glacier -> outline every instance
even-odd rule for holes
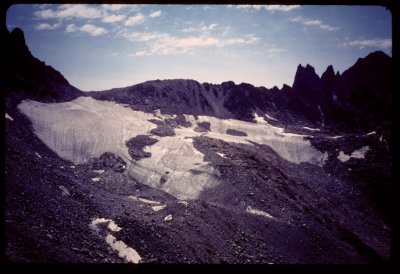
[[[114,153],[128,163],[125,172],[140,182],[167,192],[181,200],[196,199],[201,192],[218,184],[218,171],[209,163],[204,160],[204,155],[193,146],[193,138],[203,136],[222,140],[228,142],[249,144],[256,143],[268,145],[285,160],[297,164],[304,162],[323,166],[329,154],[315,149],[305,137],[310,136],[283,132],[284,129],[270,125],[258,115],[255,123],[248,122],[232,119],[223,119],[207,116],[184,115],[186,120],[191,123],[191,127],[179,127],[174,129],[176,136],[152,136],[159,141],[143,149],[151,153],[151,157],[141,159],[137,161],[133,160],[129,154],[126,142],[137,135],[150,135],[150,131],[158,126],[148,120],[151,119],[164,120],[172,116],[162,114],[157,110],[152,113],[131,110],[128,106],[109,101],[96,100],[90,97],[80,97],[72,101],[61,103],[43,103],[30,100],[24,100],[18,105],[18,109],[30,119],[35,133],[46,145],[61,157],[77,164],[87,163],[91,158],[99,157],[106,152]],[[210,122],[210,131],[204,132],[198,132],[194,129],[202,122]],[[245,132],[247,136],[238,136],[227,134],[229,129]],[[99,182],[101,174],[95,178]]]

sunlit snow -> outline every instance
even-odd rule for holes
[[[162,205],[158,206],[154,206],[150,207],[152,208],[152,210],[156,212],[161,210],[165,208],[167,206],[165,205]]]
[[[157,126],[147,120],[156,119],[160,120],[175,117],[164,115],[159,111],[148,113],[133,110],[126,106],[108,101],[99,101],[89,97],[80,97],[72,101],[63,103],[42,103],[29,100],[25,100],[18,105],[19,110],[31,119],[35,134],[49,147],[61,157],[71,161],[76,164],[87,162],[90,158],[101,156],[104,152],[111,152],[126,160],[128,167],[126,172],[140,182],[163,190],[173,195],[179,199],[196,199],[201,192],[218,184],[214,167],[204,160],[204,155],[193,146],[193,137],[205,136],[230,142],[250,144],[253,142],[270,146],[275,152],[288,161],[298,164],[304,162],[322,166],[328,157],[327,152],[321,152],[312,147],[310,141],[305,139],[306,135],[284,133],[283,128],[275,127],[256,114],[256,123],[247,122],[233,119],[223,119],[207,116],[200,116],[196,119],[191,115],[185,115],[185,119],[193,124],[190,128],[179,127],[174,129],[176,136],[151,136],[159,141],[155,144],[145,147],[144,151],[152,153],[150,157],[135,161],[130,156],[125,143],[133,137],[144,134],[149,135],[151,130]],[[207,132],[198,132],[194,130],[200,122],[209,122],[211,131]],[[248,136],[238,136],[226,134],[228,129],[245,132]],[[91,181],[99,181],[100,177],[94,177]],[[101,170],[93,172],[101,174]]]
[[[118,252],[119,257],[123,258],[128,262],[134,263],[138,264],[142,257],[137,253],[137,251],[132,248],[128,246],[122,241],[117,240],[111,233],[107,233],[105,240],[106,242],[113,250]],[[94,218],[89,225],[90,228],[99,233],[98,225],[102,223],[108,223],[107,228],[112,232],[117,232],[121,230],[121,229],[113,220],[104,218]]]
[[[252,206],[247,206],[246,211],[247,212],[255,215],[262,216],[267,218],[274,219],[274,217],[268,213],[264,211],[258,210],[254,208],[250,207]]]
[[[141,258],[137,251],[128,246],[122,241],[118,241],[113,235],[109,234],[108,233],[106,237],[105,238],[106,243],[110,245],[113,250],[118,252],[119,257],[123,258],[128,262],[134,263],[136,264],[140,262]]]
[[[18,105],[18,109],[31,119],[35,133],[44,143],[61,157],[69,160],[77,164],[86,162],[93,157],[98,157],[107,152],[111,152],[120,156],[125,160],[130,159],[125,142],[134,136],[145,133],[156,127],[156,125],[146,120],[155,117],[151,114],[134,111],[128,108],[113,102],[96,100],[90,97],[80,97],[72,101],[61,103],[44,103],[28,100],[24,100]]]
[[[321,130],[317,128],[303,127],[301,128],[311,131],[321,131]]]
[[[196,127],[196,123],[209,122],[210,124],[211,131],[201,135],[230,142],[251,144],[249,141],[270,146],[280,156],[290,162],[298,164],[304,162],[306,162],[322,166],[327,158],[327,152],[323,153],[312,147],[310,141],[305,139],[306,135],[302,135],[290,133],[284,133],[284,129],[270,125],[264,120],[259,119],[260,124],[231,119],[220,119],[208,116],[198,116],[197,120],[191,115],[186,115],[186,120],[190,121],[193,125],[192,128]],[[226,134],[226,129],[233,129],[247,133],[247,136],[235,136]]]
[[[164,218],[164,221],[171,221],[173,218],[174,217],[170,214],[168,215]]]

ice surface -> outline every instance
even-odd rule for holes
[[[322,166],[327,158],[327,152],[323,153],[313,148],[310,142],[305,139],[306,135],[284,133],[283,128],[275,127],[256,114],[257,123],[253,123],[230,119],[223,119],[207,116],[198,116],[198,120],[191,115],[185,115],[185,119],[193,124],[188,128],[182,127],[174,128],[176,135],[163,137],[153,136],[159,141],[151,146],[144,147],[144,151],[151,153],[151,157],[142,159],[135,162],[130,156],[125,143],[133,137],[140,135],[146,135],[157,126],[147,120],[152,119],[162,120],[173,116],[161,114],[159,110],[152,113],[135,111],[123,105],[107,101],[99,101],[89,97],[80,97],[72,101],[61,103],[42,103],[29,100],[25,100],[18,105],[18,109],[30,118],[36,135],[50,148],[61,157],[77,164],[86,162],[91,158],[100,156],[106,152],[114,153],[126,161],[129,167],[126,172],[140,182],[165,191],[180,199],[187,200],[196,199],[203,190],[216,186],[218,182],[215,175],[216,171],[209,163],[204,161],[204,155],[193,146],[193,137],[205,136],[230,142],[250,144],[252,142],[268,145],[284,159],[297,164],[306,162]],[[209,122],[211,131],[206,133],[193,130],[202,122]],[[226,134],[227,129],[234,129],[239,131],[246,132],[247,136],[238,136]],[[100,177],[94,177],[91,181],[99,181]]]
[[[342,151],[340,151],[338,156],[337,159],[338,159],[342,162],[346,162],[347,161],[351,158],[363,159],[365,157],[365,153],[369,150],[369,146],[363,146],[363,147],[359,149],[354,151],[349,155],[346,154]]]
[[[192,123],[192,128],[195,128],[197,123],[205,122],[209,122],[211,131],[201,134],[204,136],[222,140],[229,142],[250,144],[249,141],[270,146],[271,148],[283,158],[290,162],[298,164],[304,162],[306,162],[322,166],[327,158],[327,152],[324,153],[312,147],[310,141],[305,139],[309,135],[303,135],[288,133],[284,133],[284,128],[275,127],[269,124],[264,120],[258,119],[259,124],[232,119],[220,119],[208,116],[198,116],[197,120],[191,115],[185,115],[186,120]],[[248,136],[235,136],[226,134],[226,130],[230,128],[241,131],[246,132]]]
[[[161,189],[173,195],[179,199],[196,199],[201,192],[206,189],[215,186],[217,183],[213,176],[214,168],[203,160],[205,156],[200,152],[194,148],[192,139],[187,137],[199,135],[192,129],[180,128],[175,130],[177,136],[171,136],[160,138],[158,142],[151,146],[147,146],[144,150],[151,153],[151,157],[142,159],[135,164],[134,168],[130,170],[130,175],[139,181],[153,187]]]
[[[18,105],[18,109],[24,114],[29,117],[32,122],[35,133],[44,143],[61,157],[69,160],[77,164],[86,162],[93,157],[98,157],[107,152],[111,152],[118,155],[126,161],[130,158],[125,142],[135,135],[147,133],[157,126],[147,120],[155,117],[151,114],[134,111],[128,108],[112,102],[96,100],[90,97],[80,97],[72,101],[61,103],[42,103],[29,100],[25,100]]]

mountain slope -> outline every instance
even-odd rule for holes
[[[332,66],[328,66],[327,70],[319,77],[312,66],[298,66],[294,81],[293,87],[285,86],[280,90],[276,88],[255,87],[250,84],[242,83],[238,85],[231,81],[220,84],[199,83],[193,80],[164,80],[150,81],[129,87],[89,93],[93,98],[104,100],[110,100],[131,105],[135,110],[152,111],[159,109],[164,113],[168,113],[200,115],[210,115],[222,118],[233,118],[251,122],[258,111],[262,117],[265,113],[271,117],[277,117],[284,123],[302,122],[331,130],[345,131],[349,132],[358,130],[369,132],[386,123],[390,123],[392,104],[391,98],[392,90],[391,58],[381,52],[375,52],[358,61],[341,75],[334,73]]]
[[[386,64],[389,60],[379,53],[367,57],[340,76],[330,66],[320,79],[311,66],[299,67],[293,88],[285,85],[281,90],[227,82],[217,85],[187,80],[156,80],[125,88],[84,94],[71,87],[61,75],[27,54],[15,68],[8,85],[5,126],[5,213],[6,259],[12,262],[37,262],[230,263],[292,264],[297,263],[379,263],[389,260],[391,245],[391,131],[383,123],[390,118],[378,113],[370,114],[377,118],[366,125],[361,117],[348,121],[337,119],[338,108],[347,116],[361,110],[366,101],[348,107],[342,94],[347,86],[350,94],[368,83],[363,77],[377,59]],[[43,78],[34,78],[36,65],[42,67]],[[367,86],[371,92],[376,92],[380,84]],[[27,52],[25,46],[13,53]],[[375,132],[361,132],[371,126]],[[383,79],[386,74],[378,74],[376,79]],[[339,135],[332,130],[347,130]],[[36,93],[34,87],[40,87],[41,93]],[[24,67],[25,62],[35,65]],[[382,105],[388,97],[383,96]]]
[[[16,28],[11,33],[7,33],[4,38],[3,59],[3,79],[1,85],[8,101],[12,99],[17,102],[22,98],[28,98],[46,102],[65,101],[73,99],[83,94],[82,92],[69,84],[67,80],[57,71],[43,62],[33,57],[25,43],[24,35],[21,29]]]

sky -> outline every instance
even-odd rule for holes
[[[298,64],[312,65],[320,76],[330,64],[341,73],[353,65],[356,61],[372,52],[380,50],[392,56],[392,17],[390,11],[381,6],[354,6],[242,5],[87,5],[19,4],[9,7],[6,18],[9,31],[18,26],[24,31],[26,42],[33,55],[62,73],[71,84],[84,91],[97,91],[129,86],[150,80],[163,79],[188,79],[217,84],[227,81],[234,81],[237,85],[243,82],[268,88],[275,86],[281,88],[283,84],[292,85]]]

